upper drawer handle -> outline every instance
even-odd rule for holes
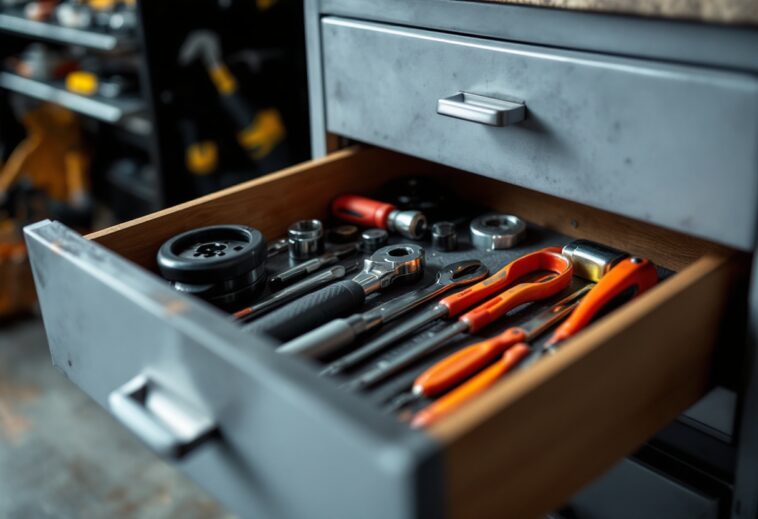
[[[473,122],[500,127],[516,124],[524,120],[526,111],[524,103],[511,102],[464,92],[448,97],[439,99],[437,105],[437,113]]]
[[[139,375],[109,394],[109,404],[112,414],[123,424],[158,454],[166,458],[177,460],[182,458],[204,442],[216,436],[218,431],[213,421],[209,419],[144,375]]]

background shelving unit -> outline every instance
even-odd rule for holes
[[[169,206],[237,182],[275,170],[310,157],[302,5],[301,0],[281,0],[263,3],[245,0],[199,0],[189,3],[184,0],[136,0],[137,29],[129,33],[108,33],[103,30],[67,28],[54,23],[27,20],[19,8],[0,9],[0,60],[17,53],[34,41],[54,46],[77,47],[83,52],[111,56],[131,56],[136,63],[139,88],[137,93],[118,99],[80,95],[67,91],[62,81],[36,81],[8,71],[0,72],[0,115],[9,114],[8,101],[12,94],[55,103],[83,116],[82,122],[96,156],[92,164],[94,190],[106,198],[106,205],[118,205],[124,219]],[[238,147],[236,135],[200,62],[188,66],[178,63],[179,50],[189,34],[199,29],[209,30],[220,36],[225,57],[231,57],[230,66],[242,74],[240,83],[252,105],[277,106],[286,125],[286,152],[274,162],[255,164]],[[201,177],[190,173],[185,163],[185,139],[183,123],[193,116],[200,129],[216,130],[226,140],[219,144],[223,175]],[[150,165],[149,175],[130,176],[125,169],[103,172],[103,158],[120,154],[142,154]],[[109,194],[114,189],[128,198],[116,204]],[[0,127],[0,153],[5,134],[14,130]]]

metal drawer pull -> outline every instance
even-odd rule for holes
[[[524,120],[526,111],[524,104],[492,98],[464,92],[445,98],[439,99],[437,105],[437,113],[443,115],[491,126],[502,127],[516,124]]]
[[[109,405],[112,413],[118,420],[158,454],[166,458],[178,460],[184,457],[201,444],[217,435],[217,429],[213,421],[193,409],[174,395],[144,375],[139,375],[109,394]]]

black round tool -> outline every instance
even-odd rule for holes
[[[386,245],[389,237],[387,230],[376,228],[364,230],[361,234],[361,247],[363,251],[371,253]]]
[[[265,282],[266,243],[260,231],[243,225],[217,225],[193,229],[172,237],[162,245],[157,254],[157,261],[160,272],[179,291],[193,294],[221,307],[238,305],[251,297]]]
[[[436,223],[431,227],[432,240],[432,244],[435,249],[442,251],[454,251],[457,247],[457,234],[455,224],[445,221]]]
[[[340,225],[329,230],[328,239],[331,243],[340,244],[348,243],[358,241],[360,237],[360,232],[358,227],[354,225]]]

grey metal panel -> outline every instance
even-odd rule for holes
[[[319,10],[319,0],[304,0],[304,16],[306,44],[310,126],[311,138],[311,154],[314,159],[326,155],[326,141],[323,88],[321,42],[320,32],[321,28]]]
[[[595,51],[613,54],[709,65],[719,67],[758,70],[758,28],[668,20],[657,18],[594,13],[587,11],[451,0],[320,0],[322,13],[479,36],[550,46]]]
[[[498,42],[326,16],[322,22],[322,42],[328,131],[485,175],[751,251],[755,235],[755,210],[758,192],[758,80],[748,75]],[[437,115],[437,100],[461,91],[510,100],[524,100],[528,119],[514,127],[496,128]]]
[[[242,517],[312,518],[415,517],[438,512],[432,508],[420,511],[416,493],[423,484],[442,496],[439,467],[435,466],[437,449],[428,438],[379,414],[355,397],[318,378],[308,366],[275,353],[263,338],[251,338],[210,306],[177,293],[156,277],[57,223],[41,222],[25,230],[44,320],[54,364],[105,408],[109,393],[142,372],[218,423],[222,437],[202,446],[179,463],[180,468]]]
[[[634,461],[625,459],[603,476],[582,491],[572,499],[569,507],[571,519],[636,519],[644,517],[651,518],[680,519],[717,519],[719,515],[719,503],[716,497],[704,494],[679,482],[670,479],[650,468]]]

